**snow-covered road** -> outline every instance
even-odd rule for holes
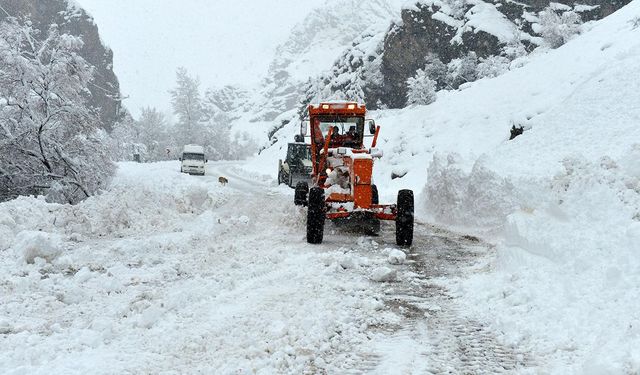
[[[414,243],[404,264],[390,265],[387,256],[395,248],[393,224],[383,223],[381,236],[375,238],[339,231],[328,222],[323,245],[308,245],[305,240],[305,209],[294,206],[291,189],[275,185],[271,178],[248,174],[236,163],[210,163],[205,177],[182,175],[176,162],[149,164],[123,163],[111,190],[76,206],[52,205],[29,197],[0,204],[0,230],[4,236],[0,264],[0,374],[94,373],[99,374],[148,373],[380,373],[475,373],[516,372],[529,361],[526,355],[498,343],[494,334],[459,310],[448,289],[491,249],[473,238],[418,224]],[[397,281],[379,283],[370,279],[382,266],[397,270]],[[229,184],[221,186],[217,176],[227,176]]]

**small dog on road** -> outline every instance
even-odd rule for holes
[[[221,185],[226,185],[228,183],[228,179],[222,176],[220,176],[218,180],[219,181]]]

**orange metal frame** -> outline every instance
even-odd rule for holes
[[[373,164],[373,159],[355,159],[343,155],[343,165],[348,167],[349,171],[352,194],[331,193],[326,199],[326,203],[340,203],[353,202],[355,210],[373,213],[379,220],[396,220],[396,205],[388,205],[372,204],[372,193],[371,180]],[[310,122],[312,162],[313,166],[313,178],[316,185],[325,189],[328,187],[325,183],[327,176],[323,173],[325,168],[333,129],[329,128],[327,136],[323,137],[317,121],[318,116],[334,115],[364,117],[366,113],[366,106],[351,102],[345,103],[321,103],[316,106],[312,105],[308,107]],[[325,216],[329,219],[347,218],[354,212],[342,207],[334,212],[328,212]],[[372,148],[376,145],[380,129],[377,125],[372,144]],[[368,153],[368,150],[360,148],[351,148],[351,153]]]

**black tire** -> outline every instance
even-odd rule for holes
[[[278,185],[282,184],[283,182],[282,176],[282,172],[280,168],[278,171]]]
[[[288,177],[288,180],[287,185],[293,188],[294,187],[293,184],[293,175],[291,172]]]
[[[324,190],[319,187],[313,187],[309,193],[309,197],[307,219],[307,242],[313,244],[321,244],[323,237],[325,218],[325,211],[326,207],[325,205]]]
[[[411,246],[413,238],[414,216],[414,198],[413,191],[404,189],[398,192],[397,204],[396,227],[396,243],[400,246]]]
[[[375,205],[379,204],[379,195],[377,187],[375,184],[373,184],[371,185],[372,193],[372,204],[376,204]]]
[[[307,198],[309,191],[308,183],[303,181],[299,181],[301,182],[298,182],[295,188],[294,195],[294,204],[299,206],[302,205],[306,205],[307,201]]]

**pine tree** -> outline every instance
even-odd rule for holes
[[[202,134],[198,134],[199,124],[203,115],[202,101],[199,89],[200,83],[198,78],[191,77],[185,68],[179,67],[176,74],[177,78],[175,89],[169,91],[171,97],[174,113],[178,118],[178,122],[175,129],[178,143],[186,144],[197,143],[202,139]]]

